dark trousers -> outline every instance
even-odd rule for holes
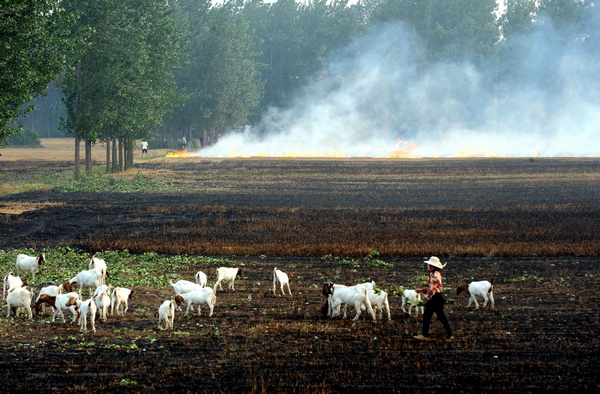
[[[432,316],[435,313],[438,319],[442,324],[445,330],[446,330],[447,336],[451,336],[452,334],[449,324],[444,312],[444,307],[445,301],[441,293],[437,293],[425,304],[425,308],[423,316],[423,328],[422,333],[425,337],[429,337],[429,330]]]

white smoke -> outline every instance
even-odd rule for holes
[[[512,72],[499,81],[485,69],[466,62],[422,65],[421,46],[401,23],[381,26],[355,42],[349,49],[333,58],[316,78],[301,91],[286,109],[271,108],[258,125],[227,133],[214,145],[201,150],[199,154],[204,157],[247,156],[307,156],[386,157],[399,152],[414,157],[497,156],[523,157],[540,156],[600,156],[600,67],[598,45],[583,33],[556,31],[547,20],[535,33],[513,39],[509,42],[511,58],[504,56],[501,60],[509,63]]]

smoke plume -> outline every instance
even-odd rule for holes
[[[201,150],[199,154],[205,157],[244,156],[305,156],[386,157],[395,155],[413,157],[504,156],[516,157],[600,156],[600,48],[596,42],[600,28],[599,18],[595,15],[580,31],[555,29],[550,21],[540,19],[534,33],[509,38],[500,59],[510,72],[498,73],[497,68],[490,66],[477,66],[471,62],[443,62],[423,65],[422,47],[405,24],[399,23],[380,26],[354,42],[350,49],[337,53],[317,76],[300,91],[287,108],[270,108],[258,125],[227,133],[214,145]]]

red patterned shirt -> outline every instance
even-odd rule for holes
[[[435,272],[431,272],[428,278],[428,285],[427,292],[424,296],[424,299],[427,300],[431,299],[437,292],[441,293],[443,289],[441,272],[437,271],[433,271]]]

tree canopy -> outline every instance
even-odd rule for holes
[[[6,137],[15,131],[11,127],[14,120],[33,109],[33,105],[24,105],[36,96],[44,94],[48,84],[57,78],[65,61],[66,50],[70,44],[67,34],[67,28],[66,19],[60,7],[60,1],[56,0],[30,1],[0,1],[0,71],[0,139],[0,147]]]

